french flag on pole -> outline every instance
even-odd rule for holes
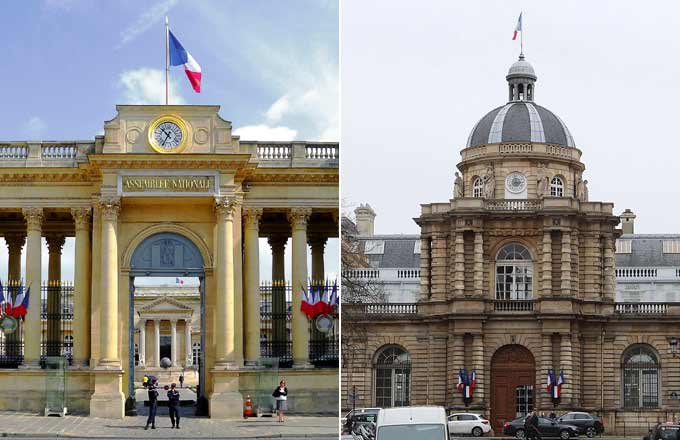
[[[170,66],[176,66],[183,65],[187,76],[195,92],[200,93],[201,79],[201,67],[191,55],[188,51],[186,51],[177,38],[168,30],[169,62]]]
[[[520,13],[516,27],[514,31],[513,37],[512,40],[515,41],[518,34],[518,32],[522,32],[522,13]]]
[[[11,316],[15,318],[21,317],[23,320],[28,310],[30,290],[30,286],[24,293],[23,290],[23,286],[19,286],[19,291],[16,297],[13,305],[11,311]]]

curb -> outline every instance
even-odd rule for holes
[[[217,437],[213,436],[207,437],[172,437],[173,439],[188,440],[194,440],[203,438],[232,440],[245,439],[260,440],[286,438],[338,438],[338,434],[330,434],[326,433],[320,434],[299,434],[292,433],[288,434],[278,434],[254,436],[231,436]],[[53,434],[45,433],[22,433],[0,432],[0,437],[5,438],[58,438],[81,439],[104,438],[113,438],[118,439],[123,438],[126,436],[114,435],[105,435],[93,437],[74,434],[57,433]],[[168,437],[158,437],[163,439]]]

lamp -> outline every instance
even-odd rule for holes
[[[674,358],[678,353],[678,338],[677,338],[673,336],[668,336],[667,339],[669,344],[668,353],[672,355]]]

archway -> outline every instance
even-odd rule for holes
[[[184,377],[186,367],[191,367],[198,372],[198,387],[194,390],[198,416],[207,414],[207,401],[205,397],[205,356],[204,349],[195,354],[195,347],[205,347],[205,262],[199,247],[191,240],[175,232],[158,232],[144,238],[134,249],[129,261],[129,347],[128,372],[129,370],[127,414],[136,414],[135,363],[146,366],[146,353],[152,352],[155,366],[159,366],[164,355],[172,359],[171,367],[180,368]],[[191,309],[170,296],[163,296],[153,301],[142,309],[135,311],[135,277],[152,277],[160,279],[179,279],[192,278],[197,280],[196,290],[200,299],[200,315],[193,318]],[[163,311],[169,314],[172,331],[170,336],[159,337]],[[200,337],[198,341],[191,340],[192,319],[200,322]],[[136,313],[140,315],[139,344],[135,344],[135,329]],[[183,344],[185,350],[179,350],[178,333],[184,333]],[[154,341],[153,351],[146,348],[146,343],[149,339]],[[183,321],[183,332],[178,330],[178,321]],[[151,331],[147,332],[147,324],[152,321]],[[176,382],[178,377],[173,377],[169,381]]]
[[[535,361],[531,352],[521,345],[513,344],[501,347],[494,354],[491,361],[491,421],[495,434],[502,433],[503,424],[525,414],[533,409],[535,396]]]

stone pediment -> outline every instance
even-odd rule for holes
[[[193,308],[171,297],[162,297],[156,299],[145,305],[138,310],[139,315],[173,314],[182,315],[191,315],[193,312]]]

